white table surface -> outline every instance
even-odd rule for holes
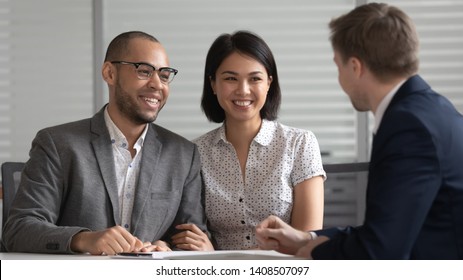
[[[210,252],[198,251],[183,251],[161,252],[156,252],[152,259],[170,259],[174,260],[191,259],[202,260],[200,259],[209,260],[231,260],[250,259],[257,260],[280,259],[284,260],[299,259],[293,256],[279,253],[275,251],[255,250],[238,250],[234,251],[214,251]],[[0,253],[0,259],[3,260],[98,260],[121,259],[151,259],[146,257],[130,257],[96,256],[85,254],[76,254],[72,255],[62,254],[46,254],[24,253]]]

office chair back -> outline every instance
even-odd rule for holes
[[[12,202],[16,194],[19,185],[21,173],[24,167],[25,163],[21,162],[4,162],[1,166],[2,183],[3,197],[3,201],[2,205],[3,209],[2,214],[2,231],[7,219]],[[6,251],[2,240],[1,245],[1,251],[4,252]]]
[[[25,163],[21,162],[4,162],[1,166],[2,181],[3,189],[3,201],[2,230],[8,216],[11,205],[14,198],[19,185],[21,173],[24,167]]]
[[[327,179],[325,182],[325,201],[324,228],[350,226],[355,226],[363,223],[365,210],[365,201],[369,162],[356,162],[354,163],[346,163],[324,164],[324,169],[327,174]]]
[[[364,172],[368,171],[369,166],[369,162],[357,162],[353,163],[346,163],[328,164],[324,164],[324,169],[326,173],[345,173],[360,172]]]

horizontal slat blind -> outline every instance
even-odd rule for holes
[[[391,0],[386,2],[399,7],[409,14],[416,24],[420,39],[420,73],[430,84],[435,90],[447,97],[451,100],[460,112],[463,112],[463,0],[455,0],[451,1],[441,0]]]
[[[10,60],[10,48],[11,44],[9,40],[10,34],[9,30],[11,25],[10,10],[9,1],[3,0],[0,3],[0,162],[5,161],[2,159],[7,159],[11,157],[10,147],[12,142],[10,124],[12,120],[11,111],[11,96],[10,87],[11,83],[10,66],[9,68]]]
[[[44,127],[91,116],[93,99],[92,60],[92,0],[81,1],[77,0],[67,1],[45,0],[41,1],[29,0],[16,1],[2,0],[0,5],[0,162],[27,160],[31,142],[37,131]]]
[[[460,113],[463,113],[463,0],[444,1],[438,0],[390,0],[385,2],[398,7],[405,11],[412,19],[416,26],[420,41],[420,68],[419,73],[431,86],[436,91],[450,99]],[[369,128],[370,132],[368,135],[372,134],[374,124],[373,115],[369,115]]]

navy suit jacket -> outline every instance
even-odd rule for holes
[[[316,247],[312,253],[313,258],[318,259],[463,259],[463,118],[446,98],[434,92],[420,76],[413,76],[404,83],[393,98],[384,115],[373,142],[368,179],[365,220],[363,225],[357,227],[335,228],[317,231],[318,235],[329,236],[330,240]]]

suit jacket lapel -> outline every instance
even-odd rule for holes
[[[114,162],[112,147],[110,137],[104,118],[104,111],[105,107],[98,112],[91,120],[91,129],[93,136],[91,141],[100,170],[101,175],[105,184],[105,187],[112,205],[115,224],[121,224],[118,194]]]
[[[155,183],[155,177],[159,170],[159,166],[158,161],[159,161],[162,149],[162,144],[157,135],[154,125],[150,124],[143,145],[143,153],[142,155],[140,172],[135,197],[132,214],[132,232],[136,232],[137,227],[147,201],[151,200],[151,194],[153,186]]]

